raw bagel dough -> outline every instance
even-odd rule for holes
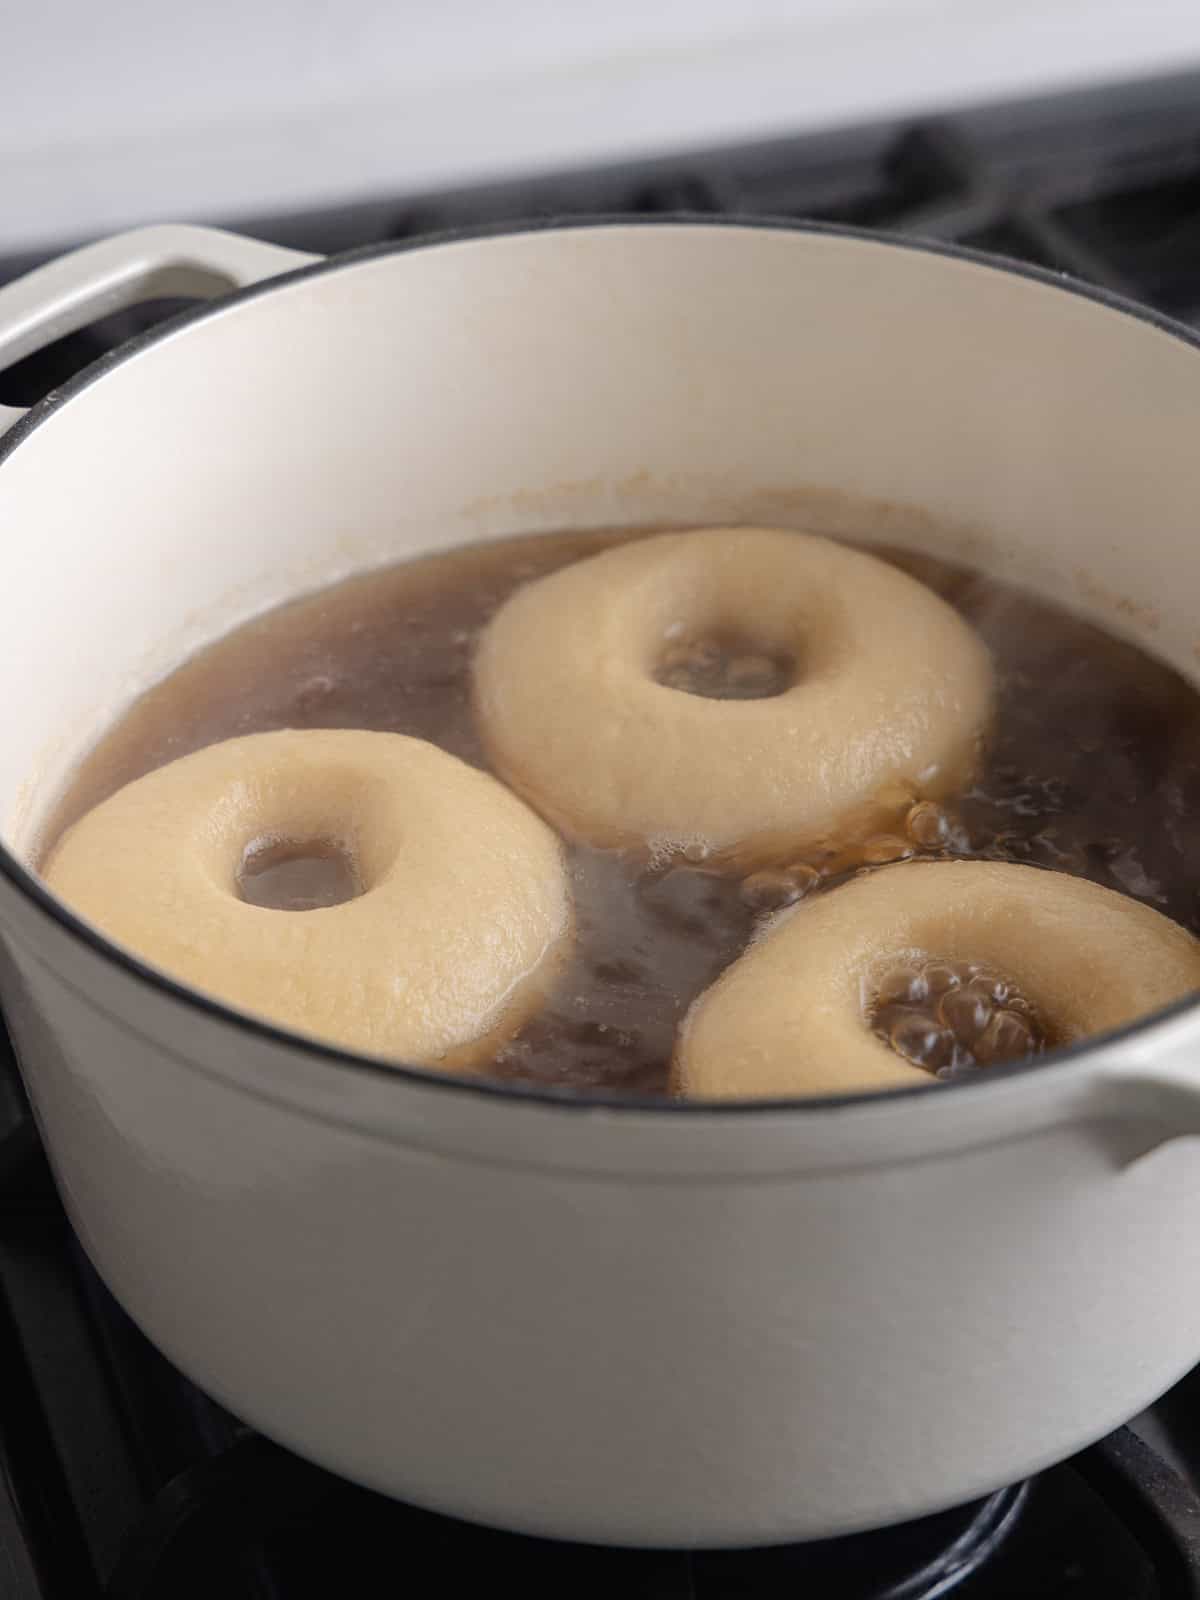
[[[497,781],[424,741],[392,733],[320,730],[261,733],[209,746],[128,784],[68,829],[43,868],[49,888],[111,938],[178,979],[243,1010],[349,1049],[421,1064],[459,1065],[516,1026],[535,1004],[570,928],[569,893],[560,843],[548,827]],[[341,904],[305,911],[274,910],[245,903],[238,894],[238,875],[249,846],[275,840],[337,843],[354,861],[364,892]]]
[[[598,843],[763,858],[879,826],[871,810],[878,797],[908,784],[907,794],[941,795],[961,785],[974,763],[993,694],[990,658],[982,642],[952,609],[923,585],[877,558],[814,535],[761,528],[718,528],[635,540],[559,570],[517,591],[498,611],[481,638],[475,664],[476,711],[493,763],[502,776],[564,830]],[[721,700],[681,691],[656,682],[655,668],[673,641],[731,631],[796,662],[796,679],[782,693],[762,699]]]
[[[875,990],[893,968],[923,957],[982,964],[1012,979],[1061,1044],[1114,1029],[1200,988],[1200,943],[1181,927],[1144,904],[1080,878],[1025,866],[974,861],[910,863],[881,868],[785,913],[695,1002],[680,1032],[674,1078],[681,1093],[696,1098],[770,1098],[842,1093],[935,1082],[929,1073],[903,1059],[871,1031],[868,1013]]]

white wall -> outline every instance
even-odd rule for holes
[[[257,0],[0,0],[0,251],[93,232],[150,217],[236,216],[374,194],[396,194],[465,179],[791,131],[916,109],[1200,64],[1200,0],[742,0]]]

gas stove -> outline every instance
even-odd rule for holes
[[[755,1551],[627,1551],[562,1545],[469,1526],[362,1491],[294,1457],[250,1430],[198,1391],[147,1344],[97,1280],[64,1219],[11,1059],[0,1034],[0,1348],[6,1380],[0,1396],[0,1600],[296,1600],[369,1597],[429,1587],[451,1594],[504,1582],[520,1594],[637,1595],[649,1600],[728,1600],[807,1594],[822,1600],[920,1600],[952,1593],[964,1600],[1200,1600],[1200,1368],[1135,1424],[1033,1480],[917,1523],[819,1543]],[[984,110],[905,126],[883,125],[787,141],[290,217],[232,220],[231,226],[280,242],[322,252],[474,224],[542,216],[672,212],[809,217],[903,231],[1021,258],[1102,284],[1200,326],[1200,77]],[[0,404],[28,405],[117,343],[177,308],[166,302],[105,320],[0,375]],[[28,258],[0,262],[0,281],[36,264]]]

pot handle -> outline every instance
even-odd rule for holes
[[[137,229],[91,244],[53,260],[0,289],[0,371],[50,343],[100,317],[150,299],[169,297],[211,298],[278,275],[321,259],[311,254],[207,227],[163,224]],[[24,414],[24,410],[0,406],[0,436]]]
[[[1159,1047],[1154,1057],[1131,1064],[1130,1068],[1104,1075],[1096,1085],[1092,1108],[1106,1125],[1120,1163],[1125,1166],[1169,1142],[1183,1138],[1200,1138],[1200,1046],[1193,1037],[1189,1042]]]

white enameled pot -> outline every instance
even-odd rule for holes
[[[27,865],[38,825],[79,756],[141,688],[239,620],[343,574],[441,546],[530,528],[755,519],[897,538],[1020,580],[1196,674],[1200,643],[1200,348],[1187,332],[1049,276],[931,249],[816,228],[658,220],[542,228],[392,247],[327,262],[201,229],[156,228],[96,246],[0,291],[0,366],[105,310],[159,293],[225,296],[96,366],[11,425],[0,448],[0,680],[5,685],[0,767],[0,983],[27,1084],[69,1213],[99,1271],[139,1324],[183,1371],[266,1434],[350,1477],[427,1506],[538,1533],[625,1543],[715,1544],[815,1537],[922,1514],[998,1487],[1073,1451],[1140,1409],[1200,1356],[1200,1009],[1193,1003],[1035,1069],[998,1071],[974,1082],[834,1103],[703,1106],[614,1105],[384,1069],[223,1010],[115,950],[46,893]]]

